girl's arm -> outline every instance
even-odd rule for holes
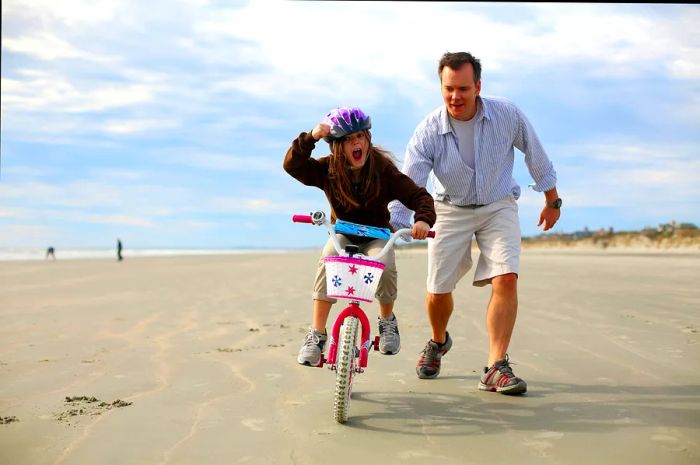
[[[400,172],[395,166],[389,165],[389,181],[384,181],[386,185],[392,186],[393,196],[409,209],[414,211],[414,223],[421,221],[425,222],[431,227],[435,224],[436,214],[434,208],[434,199],[425,188],[418,186],[410,177]]]
[[[317,141],[312,132],[302,132],[297,139],[295,139],[285,155],[283,166],[284,170],[296,179],[306,185],[322,188],[327,175],[327,163],[312,158],[311,155]]]

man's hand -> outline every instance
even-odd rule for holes
[[[324,123],[319,123],[312,131],[312,137],[318,141],[319,140],[329,135],[330,133],[330,126]]]
[[[427,238],[428,233],[430,230],[430,226],[426,222],[422,221],[417,221],[412,227],[411,235],[413,239],[422,240]]]
[[[539,221],[537,226],[543,225],[543,231],[546,231],[552,228],[556,223],[560,217],[560,209],[555,209],[548,205],[546,205],[543,209],[540,215]]]

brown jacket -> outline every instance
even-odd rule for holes
[[[407,176],[400,172],[394,164],[382,157],[380,163],[382,185],[379,197],[365,207],[349,209],[341,205],[332,198],[328,176],[329,156],[313,159],[311,154],[317,142],[310,133],[302,132],[287,151],[283,164],[285,171],[305,185],[318,187],[324,191],[331,207],[331,222],[335,222],[335,218],[355,223],[392,229],[390,225],[390,214],[388,210],[388,203],[394,200],[398,200],[408,208],[415,212],[414,221],[423,221],[432,227],[436,219],[436,215],[432,196],[423,188],[418,186]]]

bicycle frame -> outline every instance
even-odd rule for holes
[[[370,303],[384,267],[379,260],[390,251],[399,237],[411,234],[411,229],[403,228],[390,235],[385,245],[378,254],[370,257],[357,253],[357,246],[349,246],[344,250],[340,244],[333,226],[322,211],[317,211],[309,215],[293,215],[293,221],[318,225],[326,228],[339,257],[325,257],[326,271],[334,277],[333,285],[338,287],[334,294],[328,292],[329,296],[350,300],[350,304],[340,312],[335,320],[329,337],[330,341],[327,360],[321,354],[320,368],[326,363],[330,369],[336,372],[336,381],[334,407],[334,417],[340,423],[345,423],[348,417],[350,397],[354,373],[362,373],[367,366],[370,346],[379,351],[379,335],[370,341],[370,322],[365,312],[360,306],[361,299]],[[386,240],[388,230],[379,231],[375,228],[347,223],[363,231],[358,235]],[[346,291],[341,290],[341,283],[345,283],[343,287],[347,286]],[[361,327],[359,345],[358,351],[358,331]],[[427,237],[434,237],[434,232],[430,231]],[[330,288],[330,276],[327,284]],[[359,356],[359,363],[355,362]]]
[[[360,362],[356,371],[360,372],[367,366],[369,347],[373,346],[374,350],[378,350],[379,336],[375,337],[374,341],[370,342],[370,324],[367,316],[357,300],[351,300],[350,305],[340,312],[335,321],[330,336],[330,342],[327,360],[322,357],[320,367],[325,363],[330,364],[330,369],[335,369],[337,353],[337,344],[340,328],[346,317],[351,316],[357,317],[362,327],[360,346]],[[323,211],[317,211],[309,215],[293,215],[293,222],[307,223],[325,227],[339,256],[348,256],[338,241],[335,230]],[[377,255],[368,258],[377,261],[392,249],[397,238],[411,235],[411,228],[402,228],[391,234],[385,245]],[[433,237],[435,232],[431,231],[428,237]],[[363,257],[361,254],[355,254]]]

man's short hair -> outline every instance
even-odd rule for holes
[[[474,83],[476,84],[481,78],[481,66],[480,61],[468,52],[455,52],[457,53],[445,52],[439,61],[438,70],[438,75],[441,77],[442,70],[447,66],[453,70],[458,70],[464,65],[468,63],[472,65],[474,72]]]

